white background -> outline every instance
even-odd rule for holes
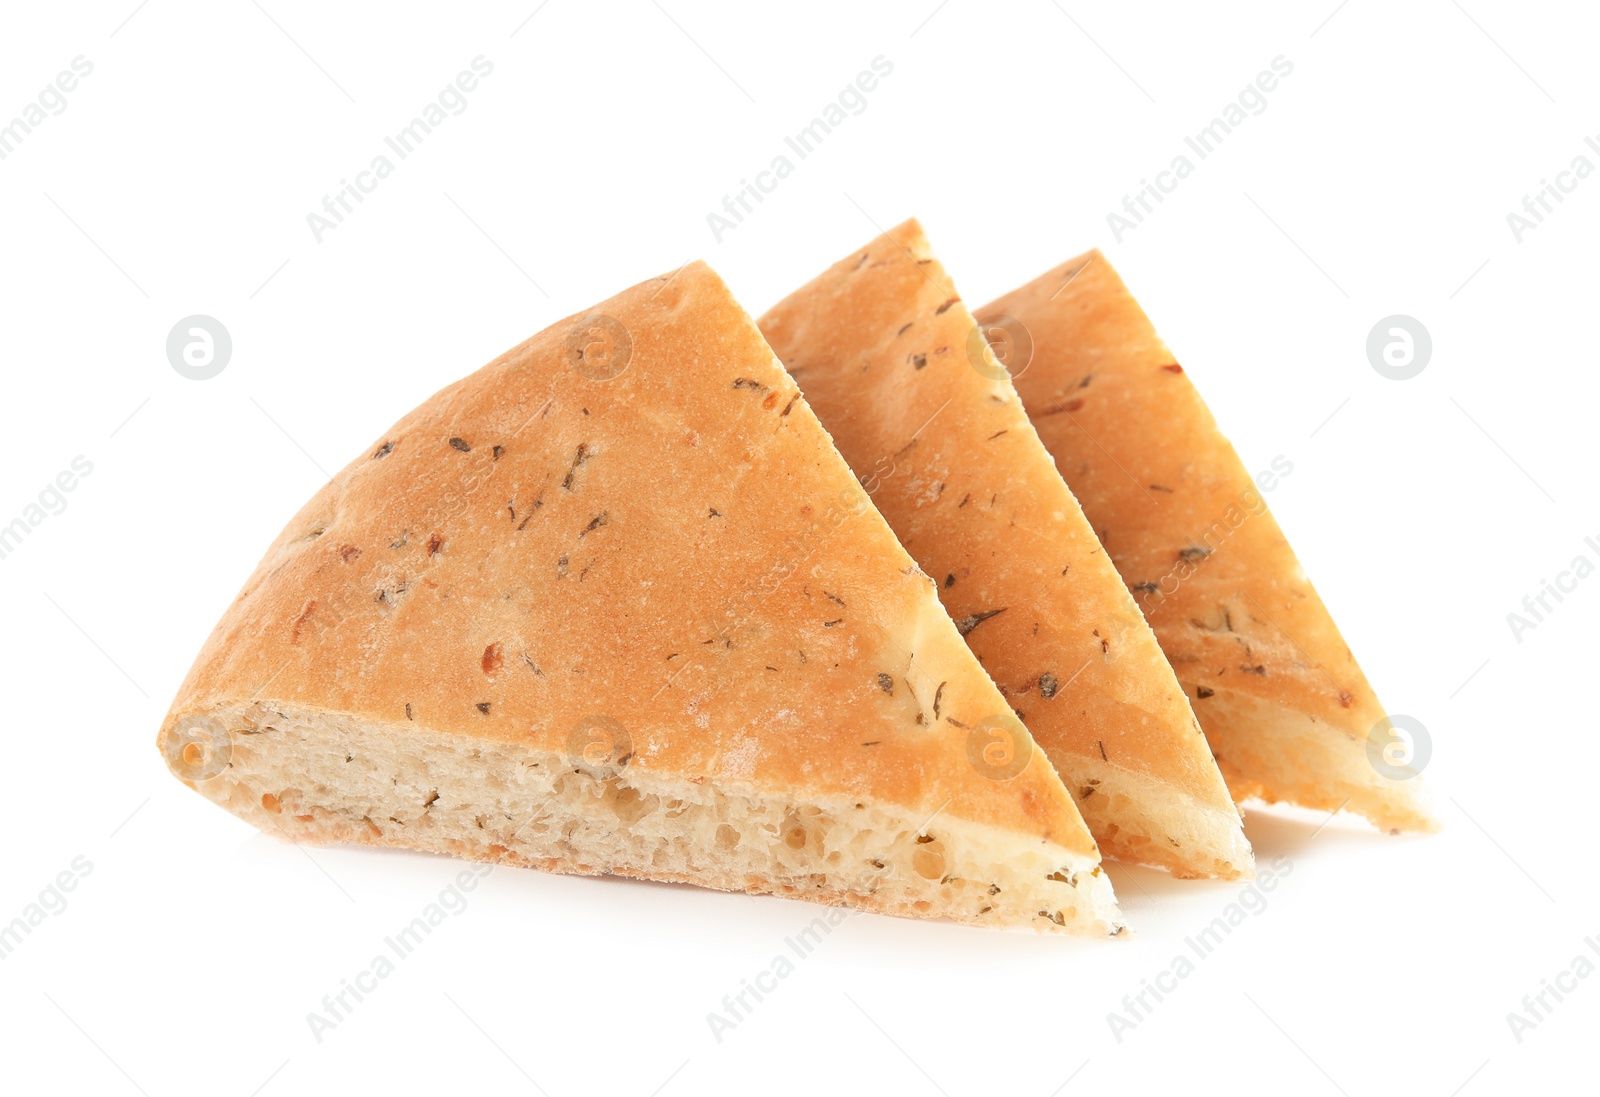
[[[82,854],[93,870],[0,967],[0,1089],[118,1094],[391,1092],[1064,1094],[1201,1088],[1240,1093],[1538,1093],[1591,1087],[1600,978],[1590,977],[1519,1044],[1506,1017],[1600,936],[1600,890],[1592,870],[1597,576],[1517,642],[1505,617],[1600,535],[1594,480],[1597,175],[1518,243],[1505,216],[1600,136],[1595,14],[1587,6],[1444,2],[1093,6],[1080,1],[793,5],[549,1],[340,7],[293,0],[8,5],[0,21],[0,121],[12,117],[80,53],[95,70],[0,166],[0,525],[81,454],[94,470],[0,567],[0,654],[7,710],[1,923]],[[1269,500],[1382,697],[1428,726],[1445,831],[1433,839],[1386,838],[1355,819],[1252,808],[1246,825],[1263,865],[1287,856],[1293,871],[1254,915],[1119,1044],[1106,1022],[1242,889],[1111,867],[1134,933],[1118,941],[1064,940],[854,915],[719,1044],[705,1020],[819,911],[793,902],[503,869],[320,1044],[305,1020],[463,867],[426,855],[290,847],[256,833],[172,780],[152,743],[164,711],[201,642],[279,528],[322,481],[421,399],[539,329],[642,279],[704,256],[755,314],[883,229],[914,213],[974,306],[1095,244],[1122,270],[1253,469],[1282,453],[1295,468]],[[1294,73],[1146,222],[1117,243],[1105,218],[1280,54]],[[479,54],[494,73],[321,244],[305,218]],[[705,218],[880,54],[894,72],[744,223],[717,242]],[[169,328],[195,312],[217,316],[233,334],[233,360],[213,381],[181,379],[163,352]],[[1381,379],[1363,351],[1374,322],[1400,312],[1432,331],[1434,359],[1414,381]]]

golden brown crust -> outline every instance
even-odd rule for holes
[[[1236,812],[1194,715],[1148,627],[1029,422],[1004,368],[998,365],[914,219],[873,240],[767,312],[758,323],[905,547],[934,579],[945,607],[966,633],[966,640],[1061,772],[1106,855],[1167,867],[1183,875],[1240,875],[1251,866]],[[1207,817],[1212,832],[1197,837],[1196,819]],[[1163,812],[1182,820],[1168,827]]]
[[[990,718],[1022,741],[1023,731],[940,607],[929,582],[895,541],[749,318],[709,267],[696,262],[553,326],[428,400],[373,443],[314,497],[278,538],[206,643],[163,724],[164,741],[181,716],[213,712],[251,698],[560,752],[584,720],[601,715],[627,730],[633,768],[715,782],[719,777],[773,794],[855,796],[997,826],[1093,859],[1097,852],[1069,796],[1041,755],[1007,783],[984,778],[968,762],[966,729]]]
[[[1365,758],[1368,734],[1385,712],[1246,470],[1189,378],[1105,257],[1092,250],[987,305],[979,315],[1006,315],[1020,320],[1033,340],[1033,362],[1015,384],[1039,433],[1140,603],[1194,705],[1233,793],[1332,809],[1346,803],[1386,827],[1425,828],[1431,825],[1414,800],[1415,788],[1379,776]],[[1268,740],[1281,734],[1300,744],[1290,751]]]

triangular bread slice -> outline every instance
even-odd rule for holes
[[[1029,422],[1005,369],[997,363],[914,219],[877,238],[780,303],[759,321],[762,329],[906,549],[938,584],[940,597],[980,660],[1061,774],[1105,855],[1167,868],[1177,876],[1250,876],[1254,862],[1240,820],[1193,713],[1147,625]]]
[[[212,634],[174,701],[158,741],[176,775],[246,821],[294,840],[398,846],[579,874],[611,873],[983,924],[1114,934],[1122,925],[1095,847],[1069,795],[943,612],[930,581],[901,549],[754,325],[710,268],[696,262],[559,323],[424,402],[339,473],[287,526]]]
[[[1384,710],[1269,510],[1256,483],[1220,430],[1194,385],[1103,254],[1091,250],[980,309],[979,316],[1031,336],[1032,361],[1015,382],[1033,422],[1138,601],[1192,701],[1233,794],[1330,810],[1346,806],[1387,829],[1433,829],[1416,780],[1379,753],[1391,733]]]

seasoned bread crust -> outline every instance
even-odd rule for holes
[[[179,720],[260,708],[526,748],[530,752],[564,752],[601,717],[632,743],[624,764],[635,777],[720,784],[756,796],[868,802],[923,819],[936,813],[1090,865],[1099,855],[1070,797],[1040,752],[1010,781],[982,776],[968,759],[968,731],[985,722],[1026,750],[1027,735],[942,610],[931,583],[901,548],[755,327],[714,272],[698,261],[557,324],[432,397],[373,442],[290,521],[212,633],[177,695],[160,734],[170,758]]]
[[[915,219],[910,220],[855,251],[763,315],[759,325],[907,550],[938,585],[940,597],[972,649],[1062,774],[1106,855],[1166,867],[1178,874],[1232,877],[1251,873],[1253,863],[1239,818],[1198,724],[1164,655],[1030,422],[1004,368],[998,365]]]
[[[1330,810],[1346,805],[1389,829],[1432,829],[1415,780],[1397,781],[1377,773],[1367,756],[1369,732],[1386,718],[1382,707],[1247,471],[1189,378],[1104,255],[1091,250],[984,307],[979,315],[1016,317],[1034,344],[1032,364],[1015,382],[1033,423],[1144,611],[1192,702],[1234,796],[1282,800]]]

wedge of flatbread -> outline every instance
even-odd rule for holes
[[[158,742],[176,775],[244,820],[293,840],[398,846],[578,874],[612,873],[975,923],[1114,934],[1122,925],[1095,847],[1067,792],[941,609],[931,582],[901,549],[750,319],[711,270],[697,262],[557,324],[428,400],[368,447],[290,522],[211,635],[163,723]]]
[[[1253,873],[1253,860],[1241,823],[1197,722],[1153,636],[1031,425],[1004,368],[997,363],[914,219],[870,242],[765,314],[762,329],[906,549],[938,584],[940,597],[971,647],[1057,768],[1105,855],[1167,868],[1176,875],[1234,877]]]
[[[1395,737],[1380,703],[1267,507],[1261,493],[1188,377],[1103,254],[1081,255],[979,310],[985,321],[1032,343],[1032,363],[1014,381],[1033,422],[1140,604],[1194,706],[1233,794],[1332,810],[1346,805],[1384,828],[1426,830],[1434,826],[1414,776],[1388,752]]]

